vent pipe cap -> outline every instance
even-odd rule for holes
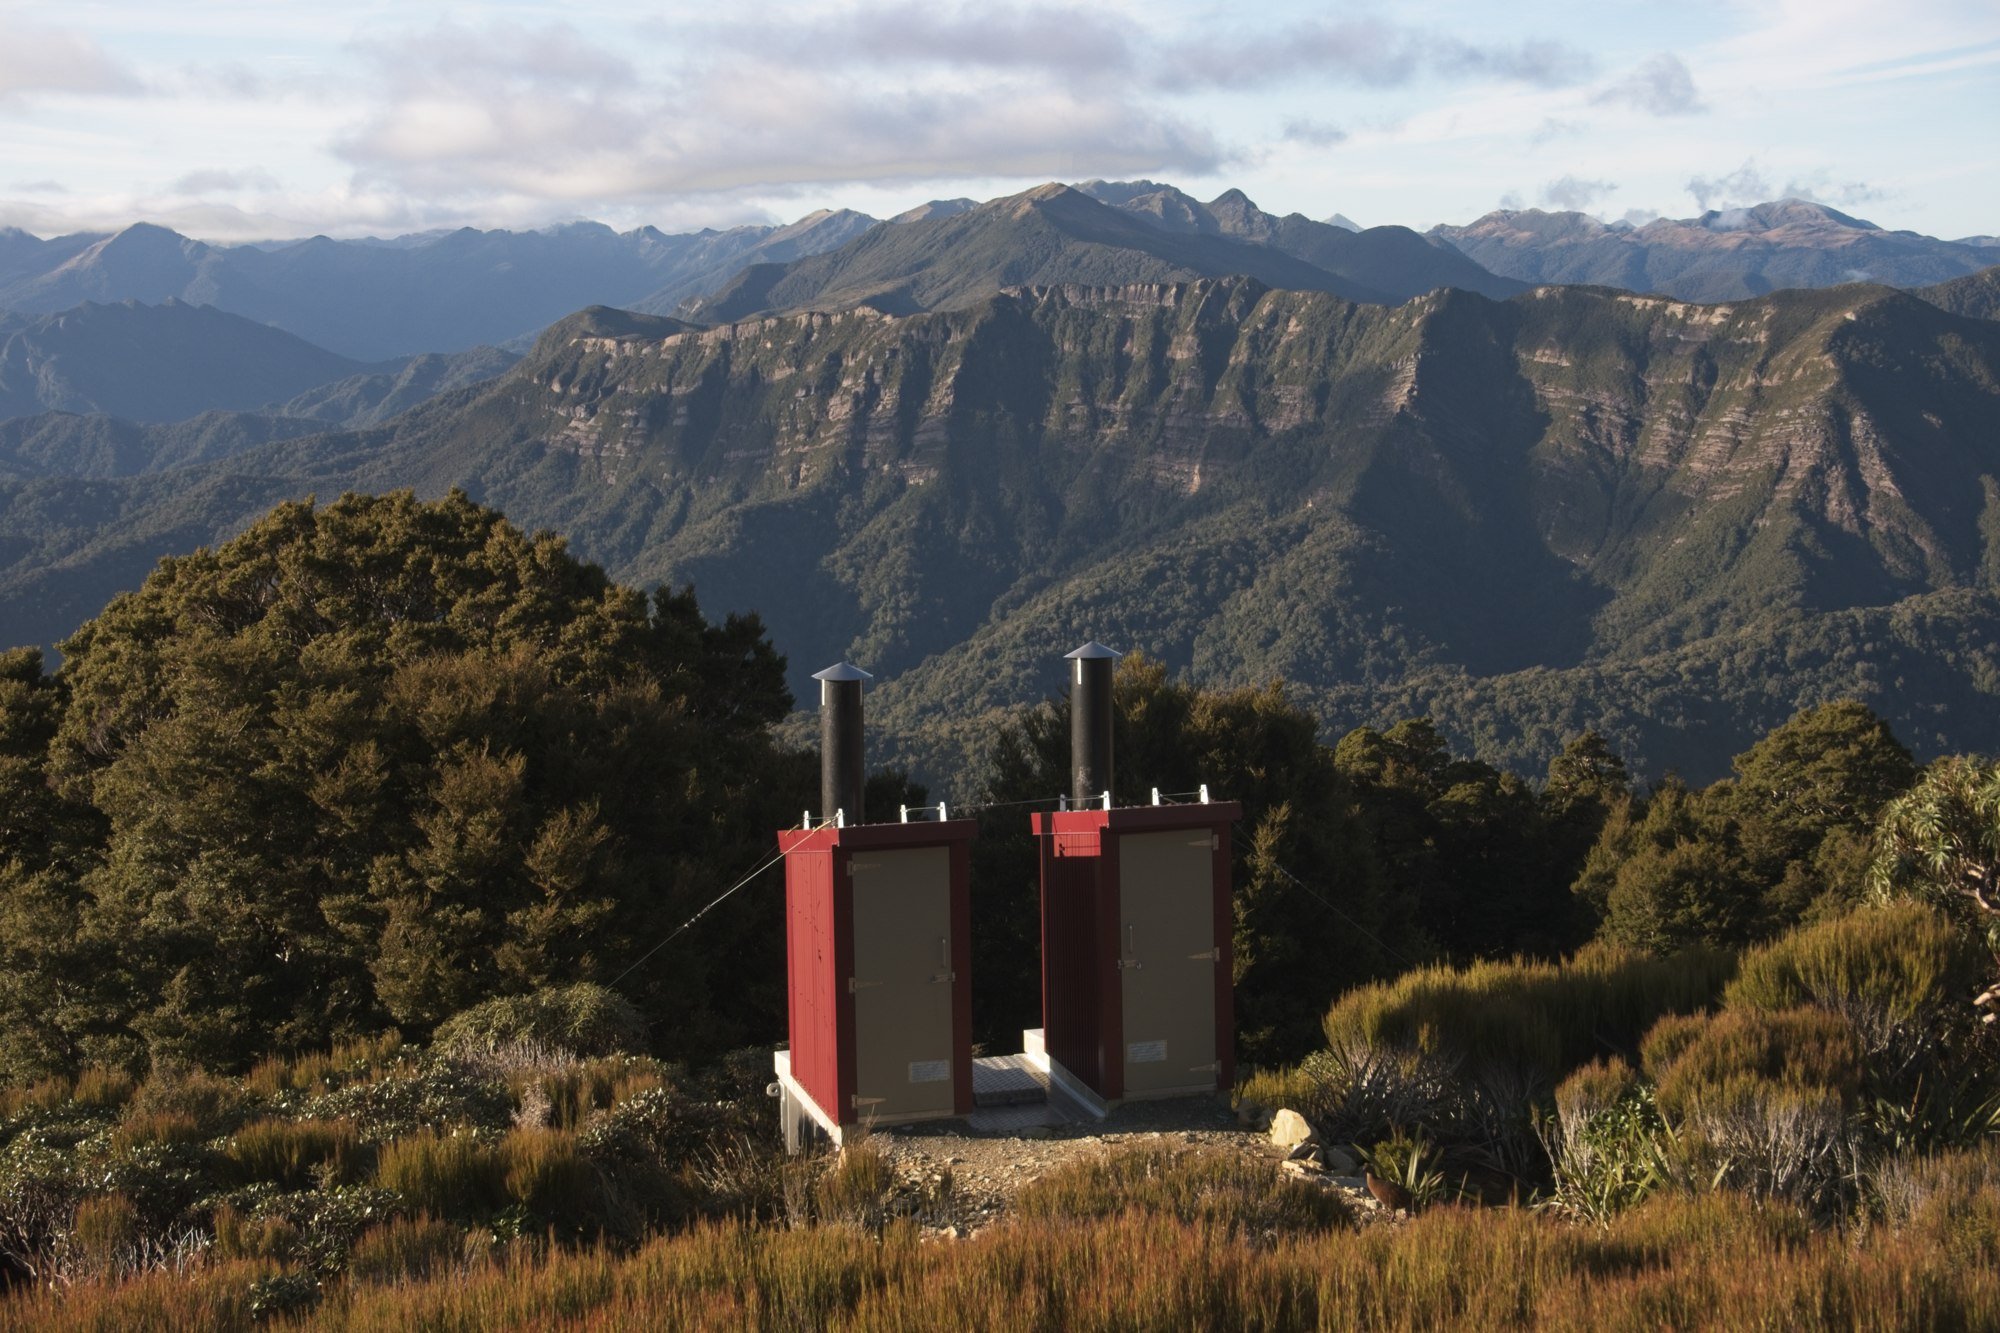
[[[813,674],[812,679],[831,682],[856,682],[871,681],[875,678],[869,673],[849,663],[843,661]]]
[[[1066,660],[1091,660],[1120,658],[1124,654],[1093,640],[1064,655]]]

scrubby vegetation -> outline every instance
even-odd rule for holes
[[[365,1329],[590,1327],[1127,1329],[1132,1327],[1433,1329],[1438,1327],[1908,1329],[1991,1327],[2000,1312],[2000,1155],[1989,1149],[1938,1158],[1870,1182],[1875,1221],[1853,1233],[1825,1229],[1789,1206],[1729,1192],[1655,1198],[1600,1227],[1572,1226],[1528,1209],[1433,1209],[1403,1226],[1354,1229],[1267,1172],[1260,1188],[1201,1158],[1139,1154],[1051,1178],[1032,1194],[1034,1215],[995,1226],[964,1242],[932,1243],[909,1221],[874,1229],[841,1222],[788,1229],[735,1220],[709,1221],[627,1251],[600,1245],[571,1250],[465,1233],[419,1217],[378,1223],[351,1247],[347,1276],[316,1281],[271,1259],[240,1255],[109,1284],[89,1280],[0,1306],[0,1322],[37,1328],[319,1326]]]
[[[457,496],[428,506],[404,496],[284,507],[229,546],[174,562],[79,633],[54,676],[30,652],[0,656],[0,1275],[0,1322],[60,1326],[297,1321],[454,1327],[581,1321],[801,1326],[1427,1325],[1454,1320],[1584,1327],[1712,1324],[1972,1326],[2000,1321],[2000,998],[2000,767],[1969,756],[1918,766],[1877,717],[1851,702],[1806,709],[1737,758],[1729,780],[1638,788],[1601,736],[1578,736],[1537,784],[1457,753],[1422,719],[1326,741],[1283,689],[1200,691],[1135,656],[1118,675],[1120,797],[1206,782],[1237,800],[1235,957],[1243,1102],[1299,1110],[1417,1213],[1404,1227],[1356,1229],[1340,1198],[1246,1161],[1160,1151],[1084,1164],[1024,1191],[1012,1218],[967,1241],[921,1242],[954,1218],[948,1177],[911,1197],[871,1151],[784,1162],[763,1088],[782,1028],[780,895],[751,888],[681,935],[688,913],[760,860],[809,794],[810,761],[775,740],[783,668],[753,622],[705,623],[689,595],[645,599]],[[998,725],[975,853],[975,999],[985,1037],[1009,1043],[1038,1017],[1035,862],[1024,808],[1066,787],[1067,716],[1058,700]],[[877,773],[869,800],[923,799],[904,774]]]

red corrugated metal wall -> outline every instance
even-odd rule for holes
[[[1102,955],[1106,941],[1100,928],[1099,837],[1095,830],[1056,832],[1056,816],[1035,816],[1042,872],[1042,938],[1045,1047],[1054,1059],[1093,1088],[1101,1088],[1106,1038],[1102,1026]]]
[[[793,1077],[825,1112],[839,1120],[842,1116],[839,1060],[840,998],[844,993],[842,953],[846,944],[837,928],[834,895],[834,854],[823,838],[821,847],[795,849],[786,859],[787,929],[791,1065]]]

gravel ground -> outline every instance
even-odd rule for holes
[[[1268,1162],[1273,1173],[1288,1172],[1344,1195],[1363,1224],[1391,1219],[1356,1178],[1331,1176],[1286,1162],[1287,1151],[1273,1144],[1266,1133],[1240,1125],[1228,1106],[1217,1098],[1198,1098],[1126,1103],[1104,1120],[1007,1135],[983,1135],[972,1132],[963,1121],[942,1121],[878,1130],[867,1140],[893,1169],[902,1206],[923,1219],[929,1229],[942,1234],[968,1235],[1008,1214],[1016,1193],[1042,1176],[1069,1163],[1126,1149],[1163,1146],[1234,1152]],[[951,1183],[949,1204],[941,1197],[940,1182],[948,1171]]]

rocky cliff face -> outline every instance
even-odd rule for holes
[[[1110,637],[1221,681],[1289,677],[1343,722],[1408,692],[1414,678],[1450,683],[1482,711],[1510,673],[1588,671],[1720,650],[1719,643],[1952,591],[1990,596],[1992,476],[2000,475],[2000,331],[1882,289],[1846,289],[1706,307],[1607,292],[1544,289],[1505,304],[1445,291],[1393,309],[1224,281],[1014,290],[971,310],[896,318],[865,311],[768,319],[653,338],[560,329],[503,389],[428,439],[431,477],[461,481],[530,521],[556,523],[632,577],[694,580],[710,604],[762,609],[801,671],[848,654],[883,670],[885,707],[918,730],[925,712],[971,714],[1041,688],[1042,660],[1066,637]],[[1813,686],[1867,691],[1859,675]]]
[[[1884,710],[1918,747],[2000,743],[1994,632],[2000,625],[2000,329],[1879,287],[1793,293],[1710,307],[1594,290],[1542,289],[1503,303],[1448,289],[1393,308],[1228,280],[1014,289],[967,309],[895,318],[866,310],[751,320],[707,330],[598,310],[562,322],[513,373],[371,432],[271,447],[256,471],[318,488],[461,485],[530,527],[554,527],[626,580],[695,583],[706,608],[760,611],[798,676],[847,656],[884,679],[871,709],[885,749],[945,771],[981,740],[992,709],[1058,689],[1060,651],[1093,636],[1220,683],[1284,678],[1335,727],[1428,711],[1485,751],[1532,766],[1586,725],[1608,730],[1652,773],[1672,764],[1697,777],[1803,703],[1853,694]],[[161,497],[247,493],[211,477],[160,486]]]

